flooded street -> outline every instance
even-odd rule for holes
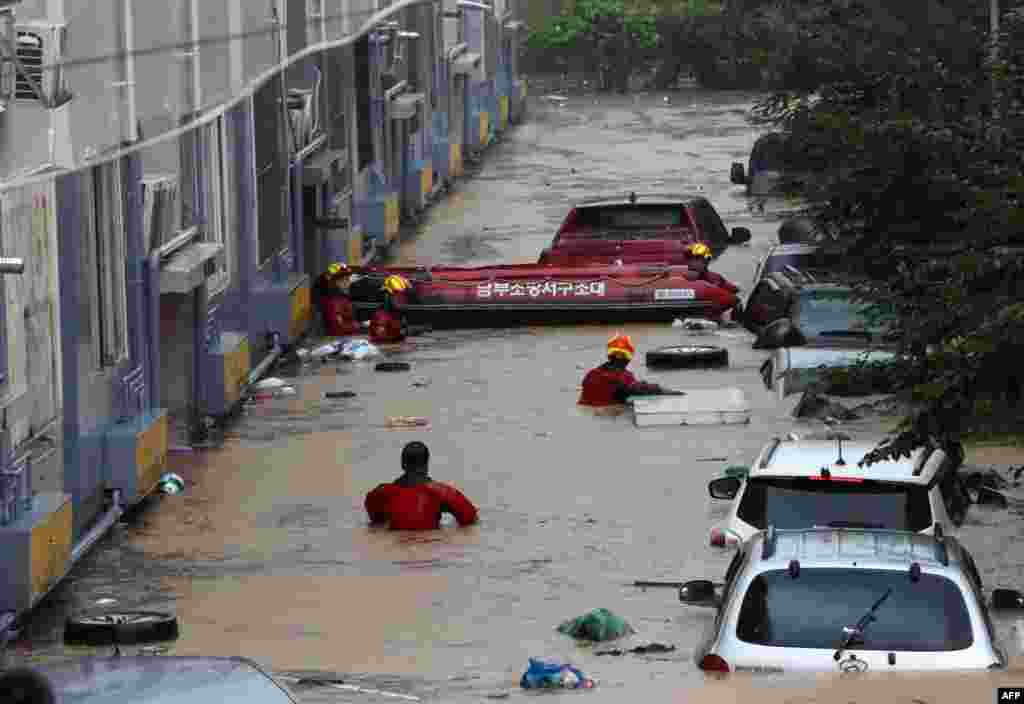
[[[680,606],[674,589],[640,591],[632,580],[721,579],[727,557],[708,548],[708,529],[726,507],[710,508],[706,483],[729,464],[748,464],[766,440],[797,425],[788,415],[798,397],[781,402],[763,387],[757,370],[767,354],[751,349],[751,335],[740,329],[702,336],[662,324],[433,332],[387,352],[412,365],[411,372],[375,373],[372,361],[282,366],[272,373],[294,383],[297,395],[250,403],[218,451],[171,454],[170,463],[188,482],[185,494],[158,498],[104,540],[38,610],[16,657],[47,660],[91,651],[61,645],[65,615],[113,597],[121,608],[172,611],[181,623],[181,636],[166,652],[184,655],[235,654],[251,657],[278,672],[328,671],[379,689],[414,697],[473,702],[516,687],[530,656],[569,660],[599,682],[589,699],[621,702],[625,693],[664,698],[705,681],[693,662],[693,650],[715,612]],[[396,264],[534,262],[574,201],[599,194],[702,191],[730,226],[750,227],[751,245],[731,248],[712,267],[748,290],[757,259],[775,241],[779,218],[770,204],[762,214],[728,178],[730,162],[746,160],[758,131],[744,121],[755,95],[689,89],[670,96],[574,97],[563,108],[534,99],[529,119],[489,152],[481,173],[432,209],[418,235],[398,247]],[[750,426],[635,428],[630,417],[600,416],[575,407],[582,375],[603,360],[607,338],[615,331],[629,332],[638,348],[636,376],[679,389],[733,386],[743,388],[753,408]],[[481,510],[479,526],[412,535],[369,529],[362,500],[369,489],[398,475],[401,447],[416,438],[429,444],[433,477],[456,484]],[[975,556],[987,586],[1024,587],[1015,513],[976,511],[960,536]],[[554,630],[558,624],[598,606],[620,613],[638,632],[630,641],[674,644],[676,652],[654,656],[599,657]],[[643,351],[684,340],[727,347],[730,366],[715,370],[648,371],[643,366]],[[386,422],[390,416],[424,416],[430,428],[392,429]],[[326,399],[329,391],[353,391],[353,398]],[[1011,623],[998,624],[1009,642]]]

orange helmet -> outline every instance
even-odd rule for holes
[[[629,335],[616,335],[609,340],[607,347],[609,357],[618,355],[624,357],[627,361],[632,359],[635,353],[635,348]]]

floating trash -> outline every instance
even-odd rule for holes
[[[185,486],[185,482],[179,475],[172,473],[166,473],[160,477],[158,484],[159,490],[165,494],[170,495],[178,494],[184,490]]]
[[[581,688],[588,689],[593,688],[594,682],[583,674],[579,669],[567,664],[547,662],[534,658],[529,658],[529,667],[522,677],[520,683],[521,687],[525,689],[577,689]]]
[[[622,618],[606,609],[599,608],[579,617],[564,622],[556,629],[561,633],[568,635],[579,640],[602,641],[614,640],[635,633],[634,629]]]
[[[106,606],[111,605],[117,603],[117,600],[112,598],[100,598],[95,603],[100,606]]]
[[[389,417],[386,422],[386,426],[391,429],[410,428],[418,428],[429,427],[430,424],[428,418],[405,416],[398,416],[396,417]]]

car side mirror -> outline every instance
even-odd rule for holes
[[[715,587],[714,583],[708,580],[694,580],[684,583],[679,590],[679,598],[680,602],[691,605],[700,606],[717,606],[718,602],[715,593]]]
[[[742,485],[741,480],[735,477],[722,477],[711,481],[708,486],[710,495],[713,499],[722,500],[729,500],[734,499]]]
[[[991,601],[993,610],[1019,610],[1024,609],[1024,594],[1017,590],[996,588],[992,592]]]
[[[747,185],[747,180],[743,163],[733,161],[730,172],[730,179],[733,184],[740,185]]]
[[[752,233],[748,228],[742,227],[734,227],[732,230],[729,242],[734,245],[744,244],[750,241],[752,237]]]

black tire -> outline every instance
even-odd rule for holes
[[[65,625],[64,636],[65,643],[98,646],[117,644],[127,645],[175,640],[179,634],[178,622],[175,616],[159,612],[106,610],[84,613],[68,618]]]
[[[722,347],[708,346],[677,345],[658,348],[646,353],[646,366],[654,368],[687,369],[692,368],[713,368],[724,367],[728,365],[728,351]]]
[[[406,362],[380,362],[375,365],[375,370],[381,372],[408,371],[411,369],[411,365]]]

